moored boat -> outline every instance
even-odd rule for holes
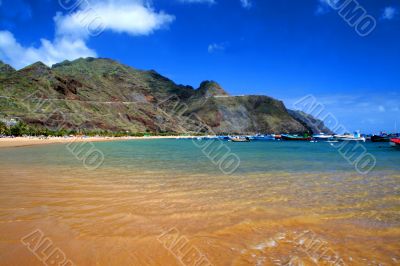
[[[400,148],[400,138],[392,138],[394,139],[390,139],[390,144],[394,147]]]
[[[334,139],[338,141],[348,141],[365,142],[366,140],[366,138],[361,136],[362,135],[358,132],[356,132],[352,135],[347,133],[348,134],[340,135],[334,135]]]
[[[374,142],[390,142],[391,139],[389,135],[374,135],[372,136],[371,137],[371,141]]]
[[[333,140],[333,135],[327,135],[323,133],[319,133],[321,134],[317,134],[313,135],[313,139],[316,141],[328,141]]]
[[[218,140],[218,136],[213,136],[207,135],[209,136],[202,136],[195,138],[198,140]]]
[[[358,137],[348,136],[335,136],[335,140],[340,141],[357,141],[364,142],[366,141],[365,137],[360,137],[356,138]]]
[[[258,135],[250,136],[249,135],[250,140],[255,141],[268,141],[275,140],[275,135],[264,135],[256,134]]]
[[[284,140],[295,141],[311,141],[312,139],[312,137],[306,136],[291,135],[287,134],[283,134],[282,136],[281,134],[281,138]]]
[[[249,142],[251,141],[249,137],[241,137],[237,136],[235,137],[231,137],[229,140],[229,141],[234,142]]]
[[[358,138],[352,137],[336,137],[335,139],[338,141],[349,141],[362,142],[366,142],[366,139],[363,137]]]

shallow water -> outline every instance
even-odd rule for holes
[[[226,143],[227,151],[240,157],[240,165],[233,174],[224,174],[218,165],[213,163],[202,145],[188,140],[151,140],[102,143],[94,143],[95,147],[104,154],[104,163],[95,170],[90,170],[63,145],[53,145],[4,149],[0,150],[0,265],[42,265],[48,255],[58,247],[72,263],[79,265],[335,265],[400,265],[400,151],[389,148],[386,144],[365,144],[366,150],[376,158],[376,166],[369,174],[362,175],[329,143],[273,142]],[[37,229],[53,243],[47,248],[29,249],[23,238]],[[212,153],[218,161],[224,154]],[[207,148],[220,146],[220,142],[214,142]]]

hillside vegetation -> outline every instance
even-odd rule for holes
[[[231,96],[215,81],[203,81],[198,89],[188,86],[179,85],[154,71],[141,71],[109,59],[80,58],[74,61],[66,61],[49,67],[40,62],[31,65],[17,71],[8,65],[0,62],[0,118],[6,121],[13,118],[23,122],[28,126],[36,129],[95,132],[127,132],[131,133],[146,132],[154,134],[179,134],[202,133],[206,134],[295,133],[304,133],[316,130],[300,120],[287,110],[282,102],[267,96]]]

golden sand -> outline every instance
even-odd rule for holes
[[[49,255],[59,247],[71,265],[334,265],[392,265],[398,265],[400,261],[400,244],[399,209],[384,209],[379,213],[377,207],[400,202],[396,187],[386,193],[389,197],[379,198],[375,201],[362,193],[374,193],[363,190],[348,193],[342,189],[356,177],[349,176],[340,184],[324,187],[325,183],[330,184],[333,176],[309,175],[306,180],[310,185],[320,182],[317,189],[303,190],[298,182],[299,176],[279,173],[254,175],[245,177],[194,175],[189,176],[139,170],[134,172],[105,169],[89,172],[83,169],[8,166],[0,168],[0,265],[43,265],[43,261],[50,265]],[[399,182],[399,176],[393,176],[384,182]],[[44,234],[34,239],[28,237],[36,232]],[[45,237],[52,242],[46,250]],[[368,198],[365,202],[356,200],[363,197]]]
[[[4,138],[0,138],[0,148],[20,147],[29,146],[51,144],[69,143],[86,142],[107,142],[112,141],[135,140],[139,140],[174,139],[178,136],[150,136],[148,137],[50,137],[46,138],[32,137],[26,137]],[[188,136],[184,138],[189,138]]]

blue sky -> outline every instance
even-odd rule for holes
[[[374,133],[380,130],[394,131],[396,118],[400,130],[400,0],[359,0],[360,8],[376,22],[376,27],[366,36],[360,36],[357,32],[357,26],[350,26],[331,3],[339,0],[149,0],[0,0],[0,59],[18,68],[40,60],[50,65],[61,60],[89,56],[112,58],[139,69],[154,69],[178,83],[191,85],[197,88],[201,81],[210,79],[218,82],[232,95],[253,94],[264,94],[283,100],[290,109],[297,100],[310,93],[350,131],[357,130]]]

